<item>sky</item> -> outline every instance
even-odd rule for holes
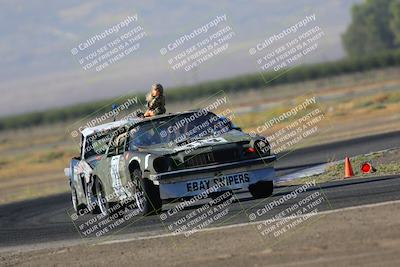
[[[318,49],[292,64],[297,65],[338,59],[345,56],[341,42],[341,34],[345,31],[351,20],[350,11],[353,4],[362,0],[340,0],[314,1],[309,0],[197,1],[71,1],[42,0],[36,1],[2,0],[0,4],[0,56],[2,63],[0,70],[0,116],[37,111],[107,98],[115,98],[135,92],[146,92],[154,82],[161,82],[167,90],[172,87],[193,84],[204,81],[231,77],[261,71],[256,59],[265,54],[269,48],[250,56],[249,50],[267,38],[281,32],[310,15],[315,14],[315,21],[311,22],[306,28],[318,26],[325,34],[318,42]],[[198,44],[213,34],[227,30],[226,40],[222,42],[220,53],[215,52],[213,57],[202,60],[201,64],[188,70],[174,65],[183,59],[190,60],[188,49],[197,45],[197,52],[211,44]],[[226,19],[191,38],[185,39],[184,43],[171,50],[175,41],[189,35],[205,25],[210,25],[216,18],[226,17]],[[104,38],[85,48],[85,43],[95,36],[107,32]],[[108,61],[108,65],[102,68],[95,68]],[[213,50],[208,50],[207,54],[220,47],[214,44]],[[291,33],[288,40],[299,33]],[[163,47],[167,49],[166,54],[161,53]],[[125,55],[119,58],[115,56],[121,53]],[[116,47],[123,45],[116,53]],[[115,25],[121,27],[116,31]]]

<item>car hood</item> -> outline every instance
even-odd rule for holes
[[[240,142],[249,141],[253,138],[251,136],[245,133],[238,130],[232,130],[223,134],[222,134],[217,137],[209,136],[205,136],[205,137],[179,146],[175,143],[154,145],[153,146],[149,146],[145,148],[141,148],[140,150],[145,152],[162,155],[175,154],[184,151],[201,148],[226,144]]]

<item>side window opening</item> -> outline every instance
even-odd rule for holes
[[[121,154],[125,151],[127,138],[128,134],[127,132],[124,133],[119,135],[115,137],[110,141],[108,149],[107,154],[108,157],[117,155]]]
[[[116,155],[121,154],[125,151],[127,138],[128,133],[125,133],[118,136],[115,141],[115,145],[116,151],[115,153]]]

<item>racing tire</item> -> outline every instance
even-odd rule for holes
[[[136,184],[135,196],[136,200],[136,204],[139,210],[143,216],[146,216],[158,214],[161,210],[162,206],[162,201],[160,197],[159,187],[155,185],[151,180],[142,177],[142,173],[140,169],[136,168],[132,173],[131,176],[133,180],[134,184]]]
[[[262,198],[266,198],[272,195],[273,191],[273,182],[271,181],[260,181],[256,183],[249,186],[249,190],[252,196],[257,199]]]
[[[80,206],[78,200],[77,192],[74,186],[72,185],[70,185],[71,193],[71,199],[72,205],[74,210],[78,216],[81,215],[81,210],[85,210],[84,209],[81,204]]]
[[[106,196],[103,185],[102,184],[100,180],[101,179],[96,179],[95,182],[96,203],[96,204],[93,210],[94,215],[95,214],[101,214],[105,216],[109,216],[110,214],[110,203],[107,201]]]

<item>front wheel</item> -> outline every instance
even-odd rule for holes
[[[100,180],[101,179],[96,179],[95,182],[96,202],[96,206],[94,210],[98,213],[100,213],[103,215],[108,216],[110,213],[109,204],[107,201],[106,196],[103,185],[102,184]]]
[[[249,186],[249,190],[252,196],[257,199],[260,198],[266,198],[272,195],[273,191],[273,182],[271,181],[260,181],[256,183]]]
[[[155,185],[151,180],[142,177],[141,170],[137,168],[131,173],[132,180],[135,185],[134,189],[135,199],[137,207],[144,216],[152,215],[156,214],[161,210],[162,206],[162,202],[160,196],[159,187]]]

